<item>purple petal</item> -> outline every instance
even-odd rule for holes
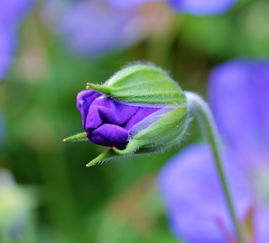
[[[73,2],[61,2],[58,0],[51,0],[46,5],[43,13],[45,20],[53,31],[60,35],[71,49],[82,56],[89,56],[93,57],[104,54],[108,52],[128,46],[140,39],[143,34],[137,19],[137,14],[133,11],[129,11],[116,9],[102,1],[94,0],[89,1],[85,0]]]
[[[18,24],[22,17],[24,17],[27,12],[29,11],[33,4],[33,0],[1,0],[0,17],[0,23],[3,23],[8,26],[13,26],[16,24]]]
[[[135,106],[131,106],[119,103],[110,98],[106,97],[100,97],[93,102],[89,109],[89,114],[86,121],[86,130],[89,131],[96,128],[102,124],[105,123],[115,124],[118,125],[122,125],[130,119],[135,113],[138,109],[139,108]]]
[[[10,66],[14,55],[16,44],[16,40],[15,31],[11,30],[13,31],[8,30],[3,26],[2,26],[0,22],[0,81],[3,79],[7,72]]]
[[[158,108],[142,107],[138,107],[138,109],[134,115],[130,118],[124,127],[128,130],[130,130],[133,126],[141,121],[151,114],[160,109]]]
[[[265,243],[269,242],[269,235],[268,231],[269,221],[269,207],[261,209],[255,211],[257,211],[255,216],[254,217],[253,226],[254,224],[254,231],[256,235],[256,239],[255,237],[256,242],[261,243]]]
[[[129,133],[132,127],[133,127],[154,112],[158,111],[161,108],[142,107],[121,103],[109,97],[107,97],[95,91],[91,90],[86,90],[81,92],[77,96],[77,108],[81,114],[82,118],[83,127],[86,132],[89,139],[93,142],[100,145],[111,146],[119,146],[124,147],[128,142],[129,137],[133,136]],[[148,126],[150,124],[146,124],[141,130]]]
[[[161,0],[106,0],[108,3],[115,7],[126,8],[139,6],[139,5],[149,2],[154,2],[159,1]]]
[[[172,6],[177,10],[183,13],[187,13],[195,15],[211,15],[220,14],[225,12],[229,10],[238,0],[170,0]]]
[[[82,123],[85,130],[86,116],[87,118],[89,108],[91,104],[97,97],[101,96],[101,94],[93,90],[82,90],[77,96],[77,108],[81,114],[82,116]]]
[[[28,11],[33,3],[32,0],[2,0],[0,8],[0,82],[4,78],[12,62],[13,57],[15,53],[16,47],[16,32],[19,24],[22,18]]]
[[[234,235],[224,199],[223,194],[209,148],[205,145],[193,145],[182,152],[165,165],[159,176],[159,184],[164,198],[168,213],[172,230],[177,237],[192,243],[216,243],[227,242],[227,237]],[[232,195],[234,199],[237,214],[242,219],[245,215],[252,204],[252,191],[243,173],[233,163],[236,158],[226,154],[226,160],[230,162],[225,164],[226,174],[232,189]]]
[[[269,94],[269,60],[253,60],[239,59],[224,64],[214,69],[210,76],[210,100],[217,123],[226,141],[235,149],[240,152],[245,161],[255,162],[262,161],[269,156]]]
[[[109,146],[118,146],[120,147],[125,146],[128,141],[128,131],[125,129],[113,124],[103,124],[92,132],[88,134],[89,139],[93,142],[100,145]]]

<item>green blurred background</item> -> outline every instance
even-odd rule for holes
[[[156,185],[156,175],[167,160],[180,150],[180,147],[164,153],[123,159],[86,169],[85,164],[104,149],[89,142],[82,143],[62,144],[62,138],[81,131],[81,119],[75,105],[76,94],[85,87],[86,82],[103,82],[123,66],[133,61],[150,61],[168,70],[184,89],[195,91],[206,97],[206,89],[208,73],[217,64],[236,57],[244,57],[269,56],[269,1],[263,0],[238,2],[231,11],[222,15],[206,17],[197,17],[179,14],[168,8],[166,4],[160,3],[148,4],[142,7],[143,21],[150,26],[150,30],[138,41],[127,48],[111,51],[95,57],[82,57],[70,50],[67,45],[63,45],[63,39],[52,32],[44,22],[41,15],[42,3],[37,4],[23,23],[20,33],[19,47],[11,70],[0,86],[0,109],[5,120],[4,138],[0,145],[0,167],[8,170],[14,175],[19,187],[25,189],[34,203],[30,210],[29,237],[17,242],[55,242],[59,243],[72,242],[116,243],[153,242],[178,242],[169,230],[164,207]],[[200,135],[194,121],[181,147],[200,139]],[[160,10],[166,16],[158,21]]]

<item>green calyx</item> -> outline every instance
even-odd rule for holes
[[[172,79],[169,76],[165,71],[159,68],[149,64],[134,64],[126,67],[116,73],[108,80],[102,85],[96,84],[88,84],[86,88],[92,89],[96,91],[120,100],[127,102],[141,103],[158,104],[169,104],[180,105],[184,102],[185,98],[183,92],[177,83]]]

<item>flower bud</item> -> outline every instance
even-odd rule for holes
[[[166,149],[180,142],[186,130],[188,122],[187,115],[187,103],[184,93],[175,81],[171,79],[167,73],[161,69],[149,64],[135,64],[126,67],[116,73],[107,81],[103,85],[93,84],[87,84],[88,89],[79,93],[77,97],[77,107],[82,117],[82,124],[88,138],[93,142],[97,144],[111,147],[110,150],[100,155],[89,163],[88,166],[101,162],[109,160],[115,157],[132,154],[137,154],[155,152]],[[79,134],[66,139],[66,141],[85,139],[85,134]]]

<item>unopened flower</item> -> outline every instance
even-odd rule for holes
[[[82,116],[82,124],[88,138],[94,143],[112,147],[112,149],[93,160],[90,165],[109,159],[115,156],[133,154],[153,152],[166,149],[180,142],[186,130],[188,124],[186,98],[183,92],[176,82],[170,78],[168,74],[161,69],[149,64],[135,64],[126,67],[116,73],[107,81],[103,85],[89,84],[88,89],[79,93],[77,97],[77,107]],[[81,138],[81,136],[75,136],[70,140],[75,140]]]
[[[225,143],[224,151],[225,167],[237,215],[247,242],[268,243],[269,239],[268,227],[269,223],[269,181],[268,177],[269,171],[269,128],[268,124],[269,118],[268,106],[269,102],[269,60],[253,60],[239,59],[221,65],[214,70],[210,77],[210,98],[217,124],[222,132]],[[235,242],[235,237],[223,196],[219,181],[214,172],[213,154],[205,144],[198,144],[189,147],[179,154],[166,164],[159,176],[159,183],[166,205],[171,228],[177,237],[191,243],[208,243]]]

